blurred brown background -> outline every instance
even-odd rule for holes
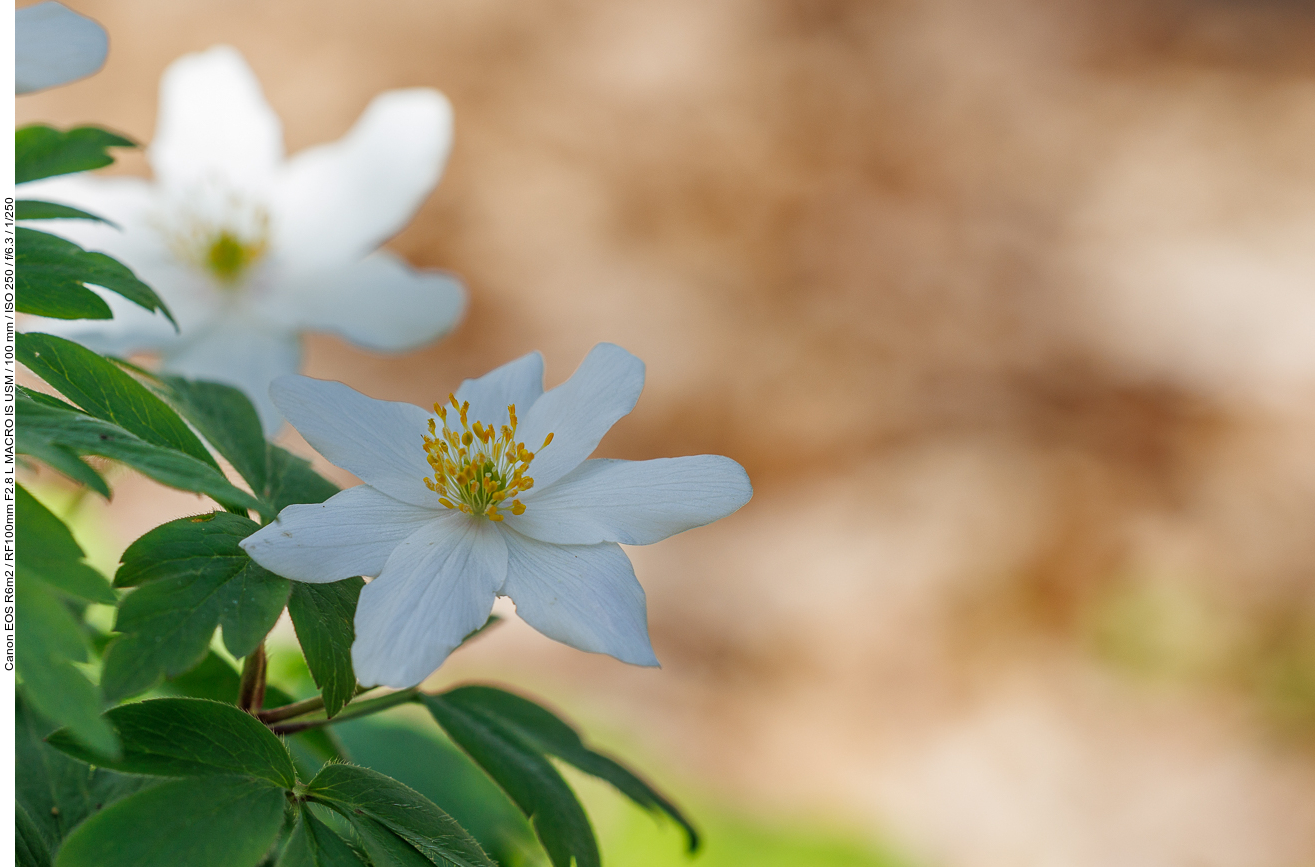
[[[616,341],[647,360],[650,379],[639,408],[604,441],[605,454],[635,459],[715,451],[742,461],[756,484],[756,498],[732,519],[632,554],[647,592],[660,673],[576,653],[513,623],[452,660],[438,680],[477,676],[517,682],[632,739],[661,779],[695,786],[761,815],[803,815],[896,845],[925,863],[952,865],[1298,865],[1315,863],[1315,119],[1315,8],[1293,0],[1130,0],[586,2],[69,0],[111,33],[110,62],[96,78],[19,102],[19,121],[98,122],[150,141],[159,73],[179,54],[223,42],[240,48],[264,84],[292,151],[340,136],[377,91],[421,84],[442,89],[456,105],[457,142],[443,183],[393,247],[415,264],[458,271],[473,294],[468,318],[450,340],[405,358],[368,356],[327,337],[311,340],[308,373],[425,405],[471,376],[536,347],[545,351],[550,385],[563,380],[596,341]],[[123,539],[195,505],[128,481],[108,518]],[[145,172],[139,155],[120,170]]]

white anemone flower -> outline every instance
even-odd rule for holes
[[[300,368],[302,332],[327,331],[372,351],[403,351],[423,345],[452,328],[465,306],[465,291],[451,274],[415,270],[379,246],[406,224],[436,184],[450,149],[453,119],[449,102],[436,90],[421,88],[390,91],[377,96],[342,140],[306,149],[285,161],[280,121],[263,97],[258,81],[237,51],[222,46],[175,60],[162,77],[156,135],[147,152],[155,180],[76,174],[24,185],[24,196],[74,206],[111,220],[118,227],[81,220],[51,221],[42,227],[123,261],[160,295],[176,318],[179,328],[110,292],[101,293],[113,311],[113,320],[29,320],[30,328],[69,337],[108,354],[159,353],[162,371],[232,384],[251,396],[269,433],[282,423],[267,394],[270,381]]]
[[[364,481],[318,505],[293,505],[241,544],[266,569],[295,580],[321,584],[359,575],[374,576],[359,596],[352,659],[361,684],[412,687],[433,672],[464,637],[485,623],[497,595],[511,597],[519,616],[548,638],[640,666],[658,665],[648,637],[645,594],[621,545],[646,545],[731,514],[747,502],[753,493],[745,469],[729,458],[707,455],[639,461],[587,459],[613,424],[632,410],[644,385],[644,363],[618,346],[599,343],[565,384],[543,392],[543,358],[536,351],[463,385],[432,413],[411,404],[371,399],[342,384],[295,376],[280,378],[271,387],[273,399],[291,423],[321,455]]]
[[[15,92],[20,95],[68,83],[95,73],[104,65],[108,50],[108,38],[103,28],[93,20],[79,14],[59,3],[49,0],[15,11]]]

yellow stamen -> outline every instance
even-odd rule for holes
[[[510,424],[493,425],[483,420],[469,421],[469,402],[458,402],[454,394],[449,394],[448,402],[459,417],[460,427],[456,427],[457,418],[449,418],[446,406],[435,403],[434,408],[438,420],[430,419],[428,436],[422,437],[427,462],[434,471],[432,477],[425,477],[426,486],[439,495],[439,501],[444,507],[500,523],[505,517],[499,510],[499,505],[510,499],[512,515],[522,515],[527,507],[516,497],[533,487],[534,480],[524,475],[536,455],[515,439],[519,422],[514,405],[507,406]],[[543,448],[553,440],[551,433],[545,439]]]

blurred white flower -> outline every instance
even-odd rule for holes
[[[632,410],[643,387],[644,364],[619,346],[596,345],[567,383],[544,393],[542,357],[536,352],[463,384],[446,406],[435,404],[436,416],[412,404],[373,400],[341,384],[300,377],[282,377],[270,387],[274,401],[305,439],[331,462],[356,474],[365,482],[318,505],[293,505],[241,544],[258,564],[294,580],[321,584],[357,575],[376,576],[362,591],[355,619],[354,665],[359,682],[409,688],[427,677],[467,635],[484,623],[498,594],[511,597],[521,618],[546,636],[583,650],[605,653],[635,665],[657,665],[647,632],[645,595],[620,544],[649,544],[732,513],[747,502],[753,493],[745,469],[729,458],[708,455],[640,461],[586,459],[613,424]]]
[[[218,47],[176,60],[163,75],[156,135],[147,153],[155,180],[72,175],[24,185],[25,195],[82,208],[112,221],[123,230],[90,221],[52,221],[45,227],[90,249],[105,251],[131,267],[170,306],[180,329],[111,293],[102,293],[114,312],[113,321],[30,320],[30,328],[61,334],[105,353],[159,352],[163,371],[234,384],[252,397],[269,432],[282,422],[268,395],[269,382],[300,367],[302,331],[327,331],[373,351],[401,351],[423,345],[452,328],[464,308],[465,291],[454,277],[440,272],[414,270],[379,246],[404,226],[436,184],[451,146],[451,106],[439,92],[425,88],[390,91],[375,98],[352,129],[338,142],[309,148],[285,160],[280,122],[263,97],[258,81],[235,49]]]
[[[52,0],[15,10],[15,82],[17,94],[24,94],[67,83],[91,75],[101,68],[107,56],[108,40],[104,29],[92,19],[83,16]]]

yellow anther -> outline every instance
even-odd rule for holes
[[[525,505],[517,499],[513,500],[511,510],[514,515],[520,515],[524,513],[526,509]]]
[[[461,441],[464,446],[469,446],[473,441],[473,434],[468,430],[463,433],[461,437]]]
[[[512,514],[522,515],[527,507],[515,497],[533,487],[533,480],[524,475],[535,455],[515,439],[518,422],[514,404],[507,407],[510,424],[496,426],[482,419],[471,421],[468,416],[470,405],[468,401],[459,403],[454,394],[449,394],[448,405],[434,404],[435,413],[441,424],[433,418],[429,420],[429,435],[422,437],[427,462],[434,474],[424,479],[426,487],[435,492],[443,507],[497,522],[504,519],[499,506],[510,499]],[[550,433],[544,441],[544,447],[553,440]],[[456,410],[457,419],[446,411],[450,408]]]
[[[547,447],[552,441],[554,437],[554,432],[549,432],[546,436],[541,449]]]

